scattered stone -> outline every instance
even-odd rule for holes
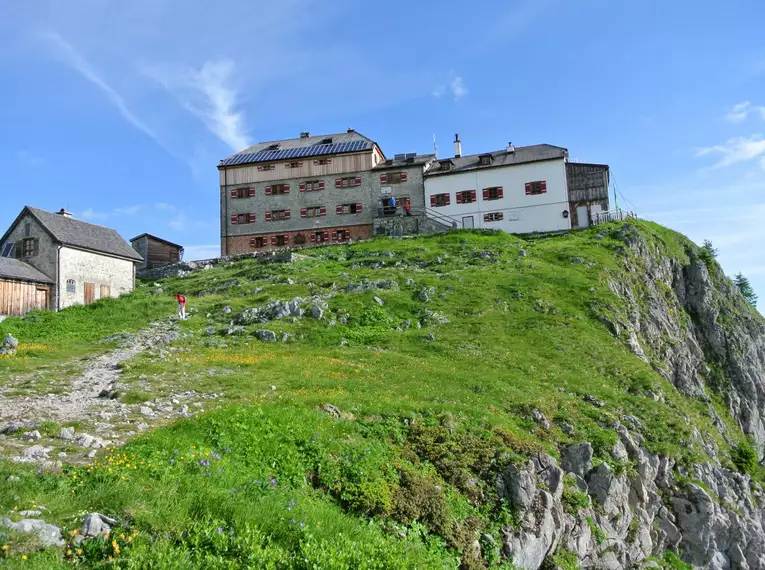
[[[63,546],[64,542],[60,528],[51,524],[47,524],[44,520],[36,519],[24,519],[18,522],[14,522],[7,518],[0,518],[0,525],[19,533],[30,534],[36,534],[42,546],[49,547],[56,547]]]
[[[119,391],[112,385],[106,387],[100,391],[98,397],[101,399],[116,399],[119,395]]]
[[[7,478],[7,482],[11,483],[20,481],[20,479],[19,477],[14,475],[11,475]]]
[[[573,258],[572,257],[571,263],[574,264],[582,264],[583,262],[584,261],[580,258],[577,257]]]
[[[402,328],[407,329],[411,328],[411,322],[410,320],[406,320],[401,324]]]
[[[331,404],[322,404],[316,408],[325,412],[337,419],[353,420],[354,416],[351,414],[346,412],[342,412],[339,408]]]
[[[9,333],[6,336],[3,341],[0,345],[0,355],[12,356],[16,354],[18,346],[18,340]]]
[[[205,330],[205,335],[210,337],[215,335],[216,333],[216,331],[214,327],[212,326],[208,326]]]
[[[418,295],[419,300],[423,302],[429,302],[430,300],[430,295],[434,292],[434,288],[429,288],[431,289],[422,289]]]
[[[520,251],[519,249],[519,257],[527,257],[527,253],[525,249],[521,249]]]
[[[426,335],[425,339],[429,341],[434,341],[436,340],[436,336],[432,333],[428,333],[430,334]]]
[[[287,333],[283,333],[281,337],[281,341],[282,343],[286,343],[288,340],[290,335]]]
[[[155,413],[154,410],[149,407],[145,406],[141,406],[139,411],[143,416],[151,418],[154,417]]]
[[[271,385],[270,387],[269,385],[269,390],[274,391],[278,390],[277,389],[277,387],[273,385]]]
[[[44,460],[48,459],[48,454],[52,449],[41,445],[34,445],[23,450],[22,453],[20,462],[26,462],[33,461]]]
[[[88,451],[87,457],[92,459],[93,458],[97,455],[97,450],[94,449],[89,452]]]
[[[29,517],[33,517],[40,516],[43,512],[39,510],[25,510],[18,512],[19,516],[26,518]]]
[[[81,530],[81,535],[86,538],[90,538],[100,536],[107,534],[111,531],[111,527],[117,524],[117,520],[98,513],[91,513],[86,516],[83,522]]]
[[[345,316],[341,316],[338,320],[339,323],[344,325],[347,324],[348,320],[349,319]]]
[[[65,458],[69,455],[65,452],[61,452],[56,455],[60,458]]]
[[[349,345],[349,341],[346,339],[341,339],[339,345],[342,346],[347,346]]]
[[[224,314],[228,314],[232,312],[232,308],[229,306],[225,306],[221,309]]]
[[[35,430],[30,432],[25,432],[23,435],[23,439],[26,441],[36,441],[40,440],[42,436],[41,435],[39,431]]]
[[[6,424],[0,429],[0,434],[7,435],[11,435],[19,431],[24,430],[36,430],[40,427],[39,423],[30,421],[13,421]]]
[[[252,295],[258,295],[264,291],[265,290],[261,287],[258,287],[253,290]]]
[[[144,431],[150,428],[149,424],[148,424],[144,422],[141,422],[135,426],[138,431]]]
[[[324,312],[322,308],[321,307],[317,305],[313,305],[311,308],[310,313],[311,311],[311,316],[315,319],[322,319],[323,317]]]
[[[434,325],[432,324],[441,325],[449,324],[450,320],[446,317],[436,312],[431,311],[426,309],[424,312],[424,317],[421,318],[420,321],[423,326]]]
[[[551,426],[549,420],[537,409],[532,410],[532,419],[544,429],[544,430],[549,431]]]
[[[373,298],[376,303],[380,306],[384,306],[384,301],[380,298],[376,296],[373,297]]]
[[[276,334],[272,331],[264,329],[259,329],[253,333],[258,339],[264,342],[276,342]]]
[[[560,428],[563,433],[567,435],[572,436],[574,435],[575,431],[574,427],[569,423],[567,422],[563,422],[560,424]]]
[[[595,406],[596,407],[601,408],[605,406],[605,403],[596,399],[594,396],[590,395],[585,395],[583,399],[583,401],[591,404]]]

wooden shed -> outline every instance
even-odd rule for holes
[[[0,316],[21,316],[32,310],[49,309],[51,301],[51,288],[53,281],[34,267],[18,259],[4,257],[0,257]]]
[[[147,233],[144,233],[129,240],[134,250],[143,257],[144,261],[136,266],[137,269],[141,269],[175,263],[181,261],[184,248],[179,245]]]

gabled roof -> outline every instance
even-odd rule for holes
[[[400,156],[384,161],[375,166],[373,170],[378,170],[396,168],[402,168],[414,166],[421,166],[429,164],[431,161],[435,160],[435,154],[426,154],[424,155],[417,155],[411,158],[412,160],[399,158]]]
[[[229,166],[305,158],[371,150],[377,143],[357,132],[352,130],[344,133],[302,137],[258,143],[224,159],[220,162],[219,166]],[[328,140],[332,141],[327,144],[323,144]]]
[[[26,213],[35,218],[38,222],[55,240],[61,244],[136,261],[143,261],[143,259],[115,230],[68,217],[63,215],[49,212],[36,208],[26,206],[19,215],[4,236],[0,238],[0,242],[4,242],[11,230]]]
[[[26,281],[31,281],[41,283],[54,283],[51,279],[31,265],[21,260],[13,258],[0,257],[0,278],[5,278]]]
[[[183,246],[155,236],[147,233],[143,233],[129,240],[132,243],[144,237],[146,237],[152,240],[160,242],[175,248],[184,249]]]
[[[458,157],[439,159],[439,162],[449,161],[453,164],[449,170],[439,170],[437,162],[426,172],[426,176],[448,175],[478,169],[487,169],[550,160],[567,158],[568,150],[564,148],[547,144],[535,145],[515,148],[513,153],[504,150]],[[480,156],[492,155],[492,162],[487,165],[481,165]]]

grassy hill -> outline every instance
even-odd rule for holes
[[[139,286],[133,294],[55,313],[38,313],[0,323],[0,337],[11,332],[22,343],[16,357],[0,359],[0,377],[33,375],[43,369],[75,373],[85,356],[112,350],[115,342],[102,342],[110,334],[138,330],[175,313],[172,297],[178,289],[188,295],[191,318],[178,326],[183,333],[169,358],[157,351],[147,351],[122,366],[120,397],[135,403],[182,390],[222,394],[216,410],[151,431],[82,465],[67,465],[54,474],[7,462],[0,464],[0,482],[18,475],[17,484],[0,485],[0,510],[21,510],[44,504],[46,520],[72,532],[79,527],[84,513],[96,511],[119,518],[121,526],[108,538],[74,546],[72,533],[64,550],[37,551],[20,536],[0,534],[0,544],[7,543],[5,567],[65,568],[76,562],[87,567],[153,568],[458,568],[509,567],[489,541],[475,542],[480,533],[498,538],[500,526],[512,524],[515,513],[497,497],[496,476],[513,462],[542,450],[556,457],[561,445],[586,441],[593,443],[596,463],[611,458],[616,422],[638,422],[646,448],[689,465],[707,456],[694,435],[695,428],[722,450],[746,441],[722,403],[687,399],[611,331],[607,317],[624,310],[625,302],[611,291],[607,281],[624,272],[627,252],[617,224],[558,236],[520,238],[498,233],[456,232],[440,236],[371,242],[309,250],[289,264],[261,264],[250,258]],[[639,233],[666,256],[682,256],[692,245],[679,235],[641,221]],[[243,310],[298,298],[303,315],[239,325]],[[708,411],[716,408],[735,440],[725,442]],[[572,488],[563,497],[575,507],[582,494]],[[272,331],[277,342],[263,342],[255,331]],[[720,461],[737,468],[727,450]],[[626,459],[616,470],[635,469]],[[321,319],[310,315],[313,307],[321,308]]]

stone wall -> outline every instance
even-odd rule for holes
[[[373,223],[374,235],[383,235],[399,237],[405,235],[412,235],[436,233],[442,233],[448,231],[449,227],[423,215],[414,215],[412,216],[400,216],[381,218],[375,218]]]
[[[64,308],[72,305],[85,303],[84,290],[86,282],[94,284],[94,301],[102,297],[102,286],[104,286],[103,295],[115,297],[133,290],[134,286],[134,262],[126,260],[66,247],[62,247],[60,253],[59,278],[58,286],[61,298],[59,308]],[[74,293],[67,292],[67,282],[70,278],[75,281],[75,288]]]

